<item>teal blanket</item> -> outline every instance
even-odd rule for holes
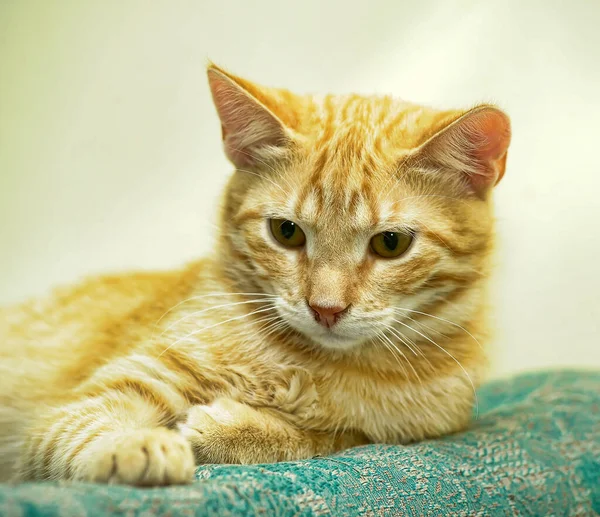
[[[126,487],[60,483],[42,483],[0,487],[0,516],[103,516],[113,514],[132,516],[232,516],[253,515],[276,516],[409,516],[566,515],[588,516],[600,514],[600,372],[551,372],[524,375],[488,384],[479,393],[480,415],[467,432],[437,440],[406,446],[381,445],[361,447],[332,456],[282,464],[251,466],[207,465],[197,469],[197,481],[190,486],[155,489],[136,489]]]

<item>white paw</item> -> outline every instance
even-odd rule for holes
[[[79,468],[77,468],[76,477],[83,481],[141,486],[155,486],[188,483],[192,481],[195,468],[194,459],[190,444],[180,433],[163,428],[152,429],[115,433],[102,437],[81,455]]]

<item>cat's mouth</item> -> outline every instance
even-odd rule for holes
[[[322,348],[333,350],[348,350],[360,345],[365,340],[354,336],[350,336],[336,332],[335,328],[330,328],[328,329],[323,329],[318,332],[314,332],[307,334],[309,338]]]
[[[286,311],[281,311],[280,314],[286,323],[303,335],[314,344],[321,348],[333,350],[349,350],[363,343],[368,338],[356,328],[347,328],[348,324],[336,324],[330,327],[319,324],[309,315],[291,314]],[[355,324],[350,327],[356,327]]]
[[[341,351],[353,349],[370,338],[369,325],[361,324],[360,320],[347,313],[341,320],[332,325],[325,325],[317,321],[314,316],[302,304],[297,307],[281,299],[281,302],[276,304],[276,308],[279,315],[288,325],[306,337],[310,344],[325,349]]]

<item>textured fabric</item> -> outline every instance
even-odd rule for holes
[[[0,516],[102,516],[111,514],[155,516],[231,516],[254,515],[276,516],[463,515],[570,515],[587,516],[600,514],[600,372],[552,372],[531,374],[489,384],[479,392],[479,417],[467,432],[437,440],[406,446],[365,446],[327,458],[260,466],[204,465],[197,470],[197,480],[192,486],[155,489],[136,489],[126,487],[44,483],[0,487]]]

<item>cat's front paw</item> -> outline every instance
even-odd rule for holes
[[[158,486],[188,483],[192,481],[195,468],[194,457],[189,443],[180,433],[163,428],[157,428],[109,434],[98,439],[81,457],[75,473],[76,478],[83,481],[105,483],[125,484],[139,486]]]
[[[312,376],[305,370],[297,369],[291,369],[287,379],[287,383],[284,389],[280,391],[279,397],[275,399],[275,409],[279,409],[291,416],[296,423],[301,423],[312,419],[315,415],[318,406],[319,398],[315,383]]]
[[[289,367],[277,372],[277,375],[264,381],[264,387],[254,392],[247,402],[251,406],[266,407],[280,411],[284,419],[300,424],[310,420],[314,417],[318,404],[319,398],[315,383],[310,373],[300,368]],[[246,402],[243,398],[240,402]]]
[[[202,405],[193,406],[188,412],[186,421],[180,425],[180,431],[188,440],[191,445],[197,464],[215,463],[244,464],[271,462],[278,461],[278,447],[270,443],[274,430],[266,429],[264,420],[256,409],[227,398],[216,399],[211,405]]]

